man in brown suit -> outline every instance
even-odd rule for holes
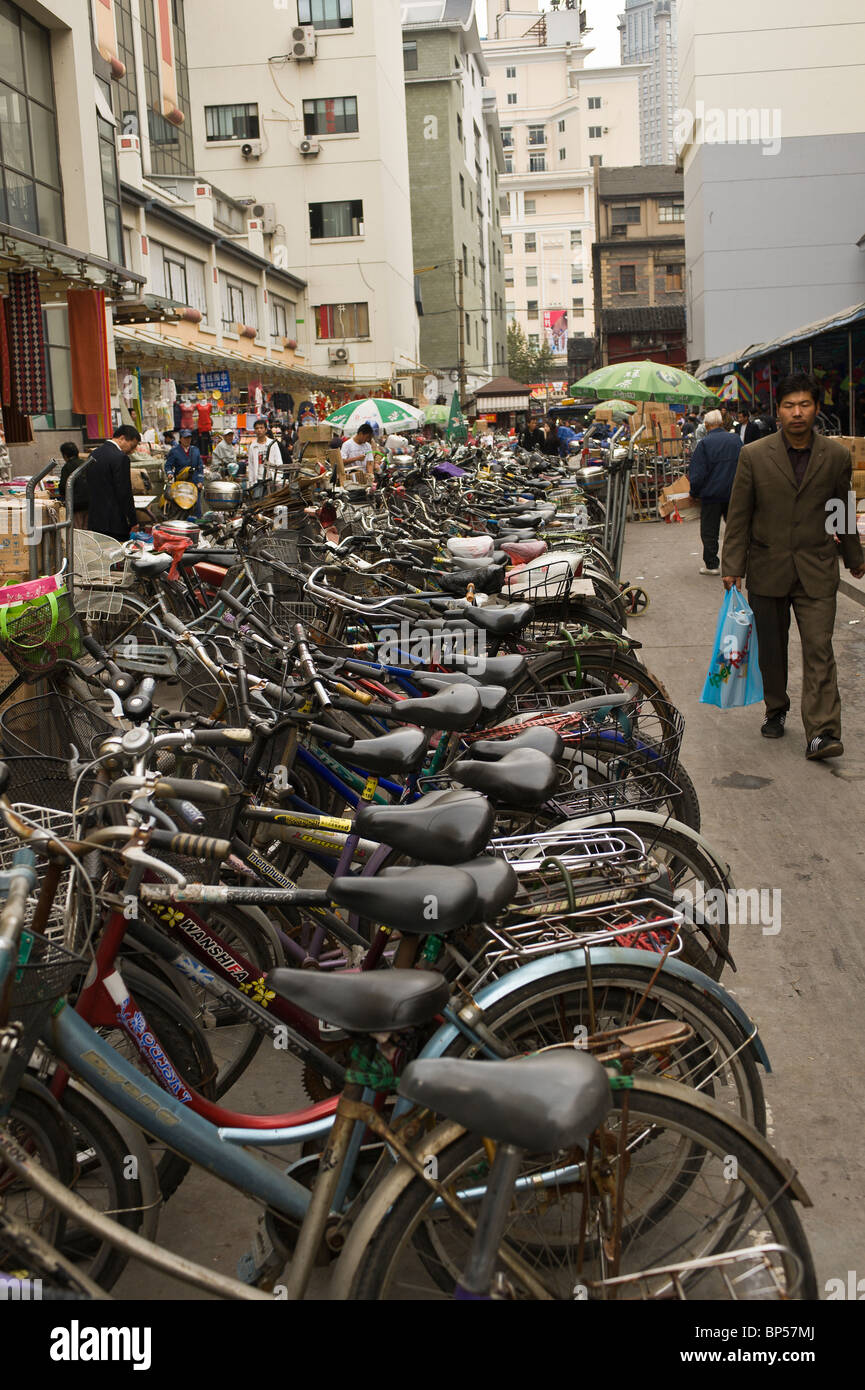
[[[742,448],[728,511],[722,562],[725,589],[742,586],[742,577],[747,574],[748,598],[755,617],[766,712],[761,731],[766,738],[782,738],[789,701],[787,690],[790,609],[795,613],[803,650],[802,717],[806,735],[806,757],[813,760],[843,755],[838,685],[832,642],[839,577],[838,554],[856,579],[865,576],[865,555],[856,530],[849,531],[845,521],[852,478],[851,454],[838,442],[813,432],[820,392],[811,376],[799,373],[780,381],[777,393],[778,432]]]

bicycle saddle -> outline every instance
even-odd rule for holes
[[[514,529],[527,529],[536,530],[541,527],[544,523],[550,519],[550,514],[539,512],[527,512],[516,515],[511,518],[511,524]]]
[[[472,876],[455,868],[438,866],[410,868],[392,877],[342,877],[332,880],[327,891],[333,902],[360,916],[410,935],[443,934],[476,919],[478,892]]]
[[[508,907],[516,895],[519,887],[519,880],[511,865],[503,858],[483,855],[468,862],[460,862],[455,865],[460,871],[466,873],[474,880],[478,894],[474,920],[481,922],[493,921]],[[394,877],[408,871],[400,866],[383,870],[385,878]]]
[[[503,687],[494,685],[482,686],[469,673],[459,672],[438,672],[427,674],[413,674],[412,679],[421,689],[439,690],[448,685],[459,684],[469,684],[476,692],[480,699],[483,716],[497,717],[502,713],[509,699],[509,692]]]
[[[446,571],[432,571],[436,581],[444,592],[461,597],[465,596],[469,584],[473,584],[478,589],[487,594],[499,593],[504,583],[505,573],[504,567],[499,565],[491,565],[485,569],[465,569],[451,573]]]
[[[563,757],[565,745],[559,734],[553,729],[542,726],[529,729],[515,737],[478,739],[470,744],[466,756],[486,760],[498,761],[512,751],[528,749],[540,751],[558,763]]]
[[[518,654],[488,657],[484,661],[481,669],[474,670],[474,658],[454,654],[446,659],[446,665],[459,670],[467,670],[471,664],[471,673],[484,684],[502,686],[509,690],[527,671],[526,658]]]
[[[215,565],[229,569],[239,563],[238,551],[222,549],[189,549],[181,557],[179,563],[181,568],[188,568],[203,564]]]
[[[529,748],[523,748],[509,753],[496,762],[462,760],[451,765],[448,771],[454,781],[479,791],[495,802],[515,806],[540,806],[552,796],[558,784],[558,767],[545,753]]]
[[[365,1033],[384,1032],[420,1025],[430,1021],[446,1007],[450,992],[446,980],[436,971],[393,970],[356,974],[313,972],[287,968],[278,968],[267,973],[266,983],[282,998],[302,1008],[314,1017],[351,1032]]]
[[[532,605],[525,603],[517,603],[498,608],[490,607],[479,608],[471,605],[463,609],[462,618],[472,625],[498,637],[510,635],[521,631],[532,618],[534,611]]]
[[[131,567],[137,575],[147,578],[152,578],[167,572],[172,567],[173,557],[167,552],[147,552],[132,558]]]
[[[482,703],[478,691],[464,684],[457,684],[441,690],[437,694],[424,698],[401,701],[394,707],[401,723],[416,723],[426,728],[444,731],[463,731],[473,727],[482,711]]]
[[[605,1068],[589,1054],[574,1048],[565,1048],[522,1059],[478,1062],[458,1059],[420,1059],[409,1064],[400,1078],[399,1095],[458,1122],[472,1133],[534,1153],[545,1153],[575,1146],[586,1149],[590,1135],[603,1123],[610,1109],[610,1088]]]
[[[354,830],[362,837],[389,845],[396,850],[414,857],[422,856],[427,863],[449,865],[458,864],[468,856],[479,854],[490,838],[494,819],[492,810],[485,798],[470,790],[456,789],[430,793],[410,805],[388,806],[368,804],[359,808]]]
[[[404,775],[419,771],[426,755],[428,736],[422,729],[406,728],[368,740],[358,740],[342,755],[349,765],[379,775],[390,773]]]
[[[520,541],[503,539],[502,544],[512,564],[521,564],[537,558],[546,553],[548,548],[547,542],[541,539]]]

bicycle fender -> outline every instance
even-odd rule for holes
[[[806,1207],[814,1206],[793,1165],[778,1153],[767,1138],[761,1134],[734,1111],[698,1091],[694,1091],[670,1080],[640,1074],[639,1089],[643,1092],[665,1095],[685,1101],[692,1106],[702,1110],[734,1130],[753,1147],[754,1147],[789,1189],[792,1195]]]
[[[725,880],[728,890],[732,890],[735,886],[731,878],[731,867],[721,857],[718,851],[700,832],[670,817],[654,812],[624,809],[620,812],[612,811],[600,812],[562,822],[554,827],[555,831],[578,829],[617,824],[637,828],[642,825],[648,828],[667,828],[693,839],[713,861]]]
[[[331,1300],[344,1302],[348,1299],[355,1274],[364,1257],[368,1243],[396,1200],[416,1177],[415,1172],[404,1161],[398,1161],[384,1179],[379,1182],[369,1200],[352,1226],[344,1247],[333,1269],[327,1297]],[[423,1163],[435,1156],[466,1132],[456,1122],[445,1120],[430,1132],[422,1135],[413,1147]]]
[[[531,982],[550,979],[560,972],[564,973],[574,968],[585,969],[585,951],[573,950],[540,958],[507,974],[478,992],[474,1000],[480,1007],[486,1008]],[[665,971],[686,981],[710,996],[733,1020],[752,1044],[758,1061],[769,1074],[772,1069],[756,1025],[732,994],[721,985],[690,965],[675,958],[668,958],[664,966]],[[652,958],[646,951],[629,948],[595,947],[589,953],[592,965],[618,964],[637,965],[646,970]],[[440,1057],[459,1035],[459,1029],[447,1022],[432,1037],[419,1055],[423,1057]]]

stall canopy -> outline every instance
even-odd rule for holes
[[[70,287],[93,289],[102,288],[116,298],[123,293],[126,286],[133,285],[138,292],[145,281],[145,277],[117,264],[0,222],[0,273],[16,270],[31,269],[37,271],[43,291],[54,289],[58,294]]]
[[[726,375],[735,371],[743,365],[826,334],[850,328],[865,321],[865,303],[859,303],[820,320],[800,327],[787,334],[770,341],[752,345],[731,356],[726,356],[702,363],[695,374],[701,380]]]
[[[157,365],[172,362],[216,370],[240,371],[280,381],[319,384],[320,379],[315,374],[296,367],[288,367],[263,357],[252,357],[230,349],[213,345],[204,346],[188,342],[151,328],[127,325],[115,325],[114,330],[116,351],[126,360],[138,359],[144,362],[151,360]]]

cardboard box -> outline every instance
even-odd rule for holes
[[[689,481],[686,475],[682,475],[661,491],[658,506],[658,511],[661,518],[671,516],[678,512],[684,520],[693,520],[700,516],[700,504],[699,500],[690,496],[690,488]]]
[[[298,439],[301,444],[308,443],[318,443],[329,445],[334,433],[331,425],[321,423],[316,425],[301,426],[298,431]]]
[[[26,500],[21,497],[1,497],[0,502],[0,573],[8,583],[7,576],[24,574],[29,576],[30,556],[35,544],[42,564],[41,528],[56,521],[58,517],[58,507],[46,500],[36,499],[34,511],[34,528],[31,534],[28,530],[27,523]]]
[[[857,501],[861,498],[865,498],[865,470],[859,470],[854,467],[852,475],[852,487],[856,495]]]
[[[856,437],[840,436],[837,441],[850,451],[855,469],[865,469],[865,438],[861,437]]]

